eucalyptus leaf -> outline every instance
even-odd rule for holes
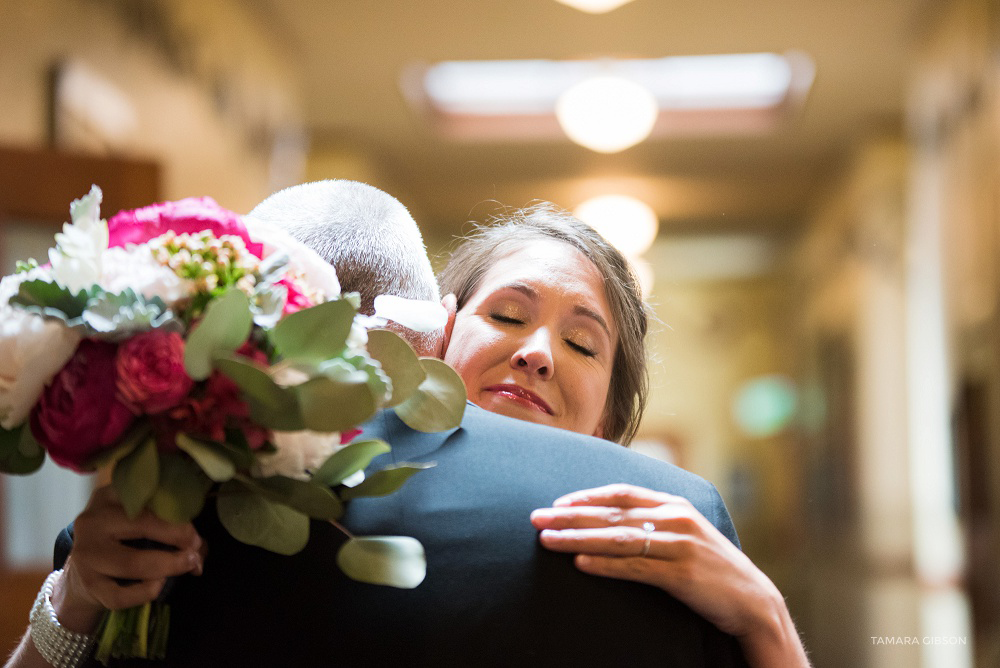
[[[356,581],[405,589],[416,588],[426,577],[426,556],[422,545],[415,538],[402,536],[370,536],[350,538],[337,553],[337,564],[346,575]]]
[[[328,458],[313,475],[313,480],[331,487],[338,485],[344,480],[358,471],[365,469],[374,457],[389,452],[392,448],[382,440],[365,440],[352,443],[340,449]]]
[[[112,473],[112,484],[129,518],[135,519],[153,496],[160,481],[160,461],[154,438],[148,437],[116,463]]]
[[[248,297],[237,289],[230,289],[219,297],[209,302],[201,320],[188,337],[185,348],[185,369],[190,377],[195,380],[205,380],[210,374],[213,367],[213,357],[236,350],[248,339],[252,325],[252,318]]]
[[[193,438],[183,433],[178,433],[175,440],[178,448],[190,455],[208,477],[215,482],[224,482],[232,478],[236,471],[236,467],[232,459],[222,452],[216,445],[203,442]]]
[[[409,397],[420,385],[427,375],[420,363],[420,359],[410,345],[403,339],[392,331],[384,329],[369,330],[367,349],[370,356],[380,362],[382,369],[391,378],[393,391],[387,406],[395,406]]]
[[[243,480],[258,489],[271,500],[289,506],[314,518],[328,520],[338,520],[343,514],[343,505],[339,498],[327,487],[316,482],[293,479],[283,476],[273,476],[261,479]]]
[[[217,504],[218,517],[232,537],[246,544],[257,546],[284,555],[292,555],[304,549],[309,537],[309,519],[306,515],[283,504],[272,501],[237,480],[233,480],[222,484]]]
[[[160,461],[160,482],[148,503],[149,509],[160,518],[175,523],[186,523],[194,519],[201,511],[212,482],[194,462],[178,454],[161,456]]]
[[[284,388],[277,384],[266,371],[245,358],[233,355],[216,356],[214,364],[217,369],[233,381],[241,390],[243,399],[247,402],[252,419],[259,424],[270,429],[282,431],[295,431],[303,429],[305,424],[300,415],[296,393],[292,388]]]
[[[385,401],[392,396],[392,381],[382,368],[379,362],[365,354],[354,354],[341,358],[344,362],[363,374],[379,406],[385,405]],[[325,364],[320,366],[326,376],[329,373]]]
[[[436,466],[432,463],[402,463],[368,475],[363,482],[354,487],[346,488],[340,491],[340,497],[345,501],[361,497],[385,496],[398,490],[410,477],[419,472]]]
[[[282,319],[269,334],[271,340],[280,355],[286,359],[317,361],[325,360],[336,356],[343,351],[356,313],[356,308],[348,301],[342,298],[317,305],[291,314]]]
[[[396,413],[405,424],[418,431],[427,432],[441,431],[459,426],[466,406],[466,390],[462,379],[452,368],[442,361],[434,358],[420,358],[421,366],[426,374],[426,378],[409,398],[395,408]]]
[[[46,453],[34,439],[29,424],[24,424],[11,430],[0,429],[0,472],[11,474],[23,475],[32,473],[43,465]]]
[[[134,451],[139,444],[144,442],[149,436],[149,428],[140,422],[126,433],[115,447],[107,451],[101,452],[87,463],[87,470],[94,471],[104,467],[113,467],[122,459]]]
[[[323,432],[344,431],[364,422],[374,415],[377,408],[376,400],[368,384],[363,380],[352,382],[335,382],[325,377],[316,377],[294,387],[301,413],[306,429]]]

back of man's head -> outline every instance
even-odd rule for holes
[[[274,193],[254,208],[249,215],[284,228],[294,237],[314,250],[336,269],[343,291],[360,293],[362,313],[373,314],[373,299],[381,293],[415,299],[440,301],[440,294],[419,229],[407,210],[398,200],[381,190],[360,182],[343,180],[325,180],[296,185]]]

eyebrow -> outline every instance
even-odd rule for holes
[[[573,306],[574,314],[590,318],[596,322],[605,332],[612,341],[614,337],[611,334],[608,324],[604,318],[597,312],[581,304],[577,304]],[[519,292],[535,301],[538,297],[537,291],[529,285],[521,282],[514,282],[501,287],[501,289],[511,289]]]

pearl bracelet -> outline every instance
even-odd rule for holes
[[[70,631],[60,624],[51,603],[54,583],[63,570],[56,570],[47,577],[37,597],[30,613],[30,636],[40,655],[55,668],[75,668],[87,658],[95,641],[95,636]]]

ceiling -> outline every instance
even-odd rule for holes
[[[659,213],[662,233],[793,233],[858,143],[874,133],[901,133],[907,74],[915,44],[931,4],[928,0],[705,0],[695,1],[636,0],[606,15],[588,15],[550,0],[335,0],[255,0],[255,5],[293,48],[303,74],[307,120],[315,147],[364,156],[379,183],[408,205],[422,225],[442,234],[457,232],[466,220],[483,220],[495,207],[490,201],[517,206],[545,198],[570,209],[588,196],[612,190],[641,196]],[[406,102],[400,86],[402,72],[411,64],[453,60],[542,58],[640,57],[772,51],[782,52],[800,49],[814,59],[817,75],[804,107],[773,132],[751,136],[660,137],[614,155],[597,154],[565,140],[468,142],[448,139]]]

